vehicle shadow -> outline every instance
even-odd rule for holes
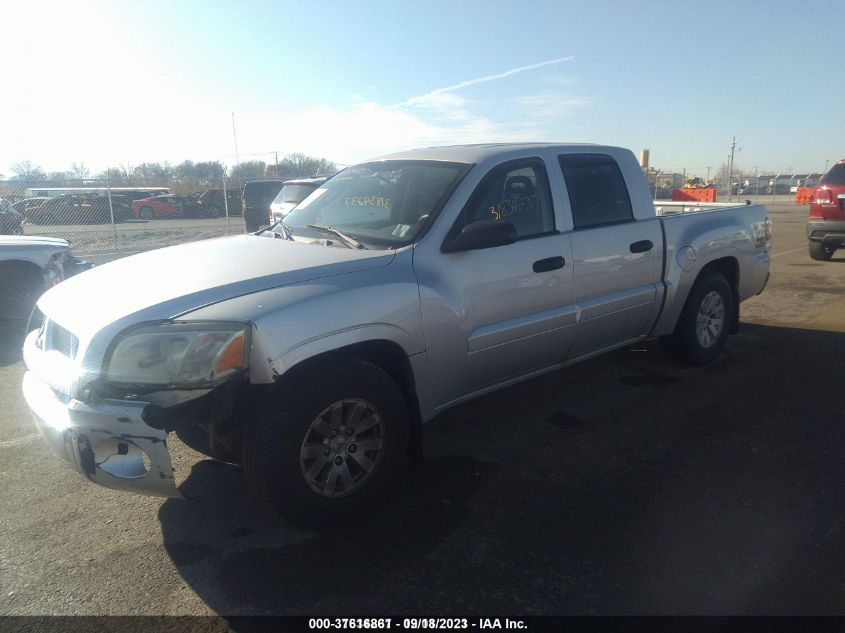
[[[14,364],[22,359],[22,346],[25,337],[23,333],[16,330],[0,321],[0,367],[5,367]]]
[[[542,377],[451,409],[425,426],[426,459],[408,464],[398,489],[368,516],[317,532],[295,528],[263,515],[249,498],[239,468],[205,459],[195,463],[179,488],[187,498],[166,500],[159,513],[165,548],[185,581],[212,610],[222,615],[435,613],[616,614],[632,613],[797,614],[845,612],[838,589],[845,578],[845,540],[843,536],[845,432],[841,423],[845,397],[842,389],[844,333],[747,325],[711,367],[692,369],[675,364],[656,346],[618,352]]]

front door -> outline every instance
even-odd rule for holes
[[[414,265],[420,284],[427,353],[435,394],[435,406],[443,405],[461,396],[564,360],[568,355],[573,342],[576,311],[573,301],[573,274],[570,234],[558,232],[545,164],[539,157],[510,161],[493,169],[480,183],[459,216],[453,232],[472,222],[488,219],[513,223],[519,240],[510,245],[416,258]]]

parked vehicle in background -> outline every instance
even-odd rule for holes
[[[0,198],[0,234],[11,235],[21,235],[23,232],[23,217],[14,206],[6,199]]]
[[[270,205],[270,213],[269,220],[271,225],[283,219],[290,211],[315,190],[325,183],[331,176],[326,176],[286,180],[284,185]]]
[[[198,217],[215,218],[224,217],[227,209],[226,204],[228,201],[228,212],[229,216],[239,216],[242,212],[241,192],[237,189],[227,190],[226,195],[226,202],[224,201],[223,188],[218,189],[209,189],[204,191],[197,195],[193,204],[188,214],[194,217]]]
[[[64,195],[51,198],[39,206],[29,210],[26,217],[27,221],[34,224],[93,224],[110,223],[113,210],[115,222],[123,222],[131,218],[131,208],[125,203],[113,198],[110,205],[108,196],[96,194],[79,194],[75,195]]]
[[[807,228],[807,234],[809,242],[809,253],[812,259],[822,261],[829,260],[838,248],[845,248],[845,158],[834,164],[831,168],[821,179],[811,194],[811,198]]]
[[[156,196],[133,201],[131,205],[132,217],[148,220],[164,218],[174,218],[178,216],[182,208],[182,203],[183,197],[169,193],[168,195]]]
[[[169,187],[124,187],[118,186],[114,187],[94,186],[54,187],[39,187],[33,186],[26,189],[24,195],[27,197],[55,197],[65,195],[92,194],[93,195],[106,195],[110,192],[113,195],[122,195],[148,197],[169,193]]]
[[[284,180],[253,180],[244,184],[242,195],[242,201],[244,221],[247,232],[253,232],[270,225],[270,206],[283,186]]]
[[[433,148],[396,154],[351,167],[327,181],[270,230],[172,247],[115,260],[49,291],[37,302],[47,325],[26,337],[23,393],[37,424],[50,445],[91,481],[111,488],[178,497],[166,439],[169,431],[210,456],[242,463],[245,479],[265,506],[299,523],[329,525],[373,503],[387,484],[402,479],[401,462],[421,436],[421,424],[458,403],[610,350],[661,337],[693,365],[712,362],[739,325],[739,303],[763,291],[768,278],[771,224],[762,205],[654,203],[636,156],[626,149],[592,145],[495,144]],[[49,337],[56,327],[75,343],[60,350]]]
[[[40,206],[51,198],[45,197],[31,197],[29,198],[24,198],[15,202],[14,205],[17,211],[22,214],[25,220],[28,220],[30,210],[34,209]]]
[[[0,321],[0,342],[17,347],[21,343],[26,330],[26,324],[38,297],[47,289],[54,286],[63,280],[91,267],[91,265],[81,261],[72,255],[67,241],[61,239],[31,236],[0,236]]]

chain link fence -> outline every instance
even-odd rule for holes
[[[269,206],[287,178],[263,179],[261,185],[248,187],[255,195],[244,200],[244,184],[255,180],[227,177],[187,178],[164,177],[158,178],[123,177],[108,179],[61,180],[0,180],[0,234],[21,234],[63,238],[69,241],[77,255],[137,252],[186,242],[254,231],[269,224]],[[822,174],[745,173],[737,169],[729,180],[725,173],[711,173],[710,169],[685,167],[661,169],[650,167],[645,172],[654,200],[670,200],[675,189],[709,185],[715,187],[718,201],[793,202],[799,188],[815,187]]]
[[[228,178],[202,179],[132,179],[119,182],[100,179],[87,179],[83,181],[34,181],[14,180],[0,181],[3,211],[0,215],[0,233],[55,237],[69,240],[75,253],[82,255],[141,251],[192,241],[253,231],[269,224],[269,205],[282,186],[282,179],[263,181],[260,199],[243,202],[244,180]]]
[[[780,203],[795,201],[799,189],[812,188],[816,186],[823,174],[821,172],[807,173],[745,172],[736,169],[730,178],[724,173],[716,174],[707,168],[682,168],[665,169],[649,168],[645,171],[652,197],[656,200],[671,200],[673,190],[687,186],[696,187],[708,186],[716,189],[718,201],[744,201]]]

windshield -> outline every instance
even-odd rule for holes
[[[293,184],[289,184],[283,186],[273,201],[275,203],[299,203],[318,187],[317,185]]]
[[[329,227],[339,230],[370,248],[394,248],[412,242],[439,210],[470,165],[436,161],[400,161],[396,160],[361,164],[347,169],[328,181],[299,204],[285,219],[285,224],[298,236],[321,238],[326,236],[307,225]],[[282,232],[284,227],[273,227],[273,232]]]

